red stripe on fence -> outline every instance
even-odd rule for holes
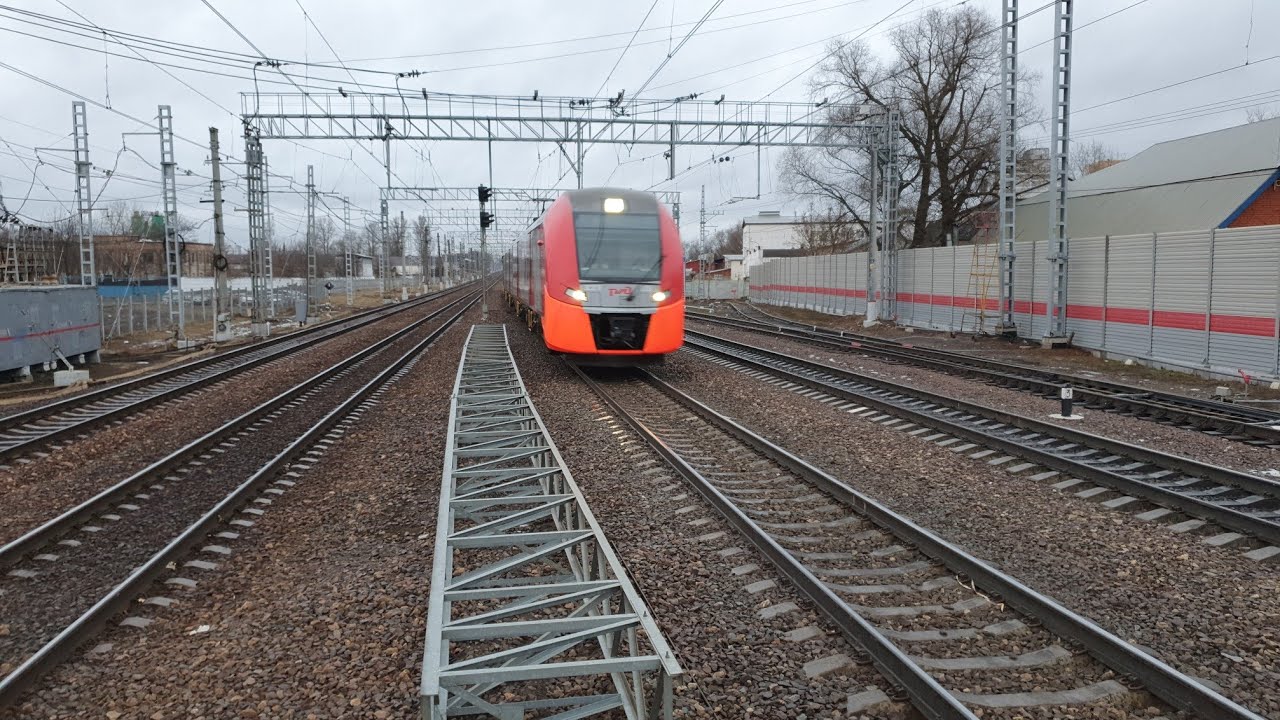
[[[1155,310],[1153,320],[1153,324],[1158,327],[1201,331],[1205,330],[1206,317],[1204,313],[1195,313],[1176,311],[1167,311]]]
[[[1157,310],[1153,313],[1147,309],[1070,304],[1067,309],[1068,318],[1079,320],[1171,328],[1204,331],[1206,318],[1203,313]],[[1274,318],[1216,314],[1211,316],[1209,326],[1210,332],[1265,337],[1276,337],[1277,325]],[[968,296],[920,293],[897,293],[896,298],[899,302],[971,309],[977,307],[979,299]],[[866,290],[784,285],[751,286],[754,291],[775,291],[862,298],[867,296]],[[1045,315],[1047,304],[1017,299],[1014,303],[1014,312],[1020,314]],[[988,297],[982,303],[987,310],[1000,310],[1000,300]]]
[[[1276,324],[1274,319],[1258,317],[1230,315],[1212,315],[1210,319],[1210,331],[1214,332],[1243,335],[1266,337],[1276,337]]]

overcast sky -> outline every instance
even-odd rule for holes
[[[319,62],[335,58],[323,39],[350,66],[424,75],[402,81],[406,91],[583,96],[638,88],[715,0],[588,0],[459,2],[314,0],[208,0],[270,58]],[[241,92],[252,92],[252,48],[199,0],[0,0],[0,62],[138,119],[153,123],[159,103],[172,105],[177,142],[180,211],[201,223],[197,239],[211,239],[207,143],[209,126],[219,127],[225,152],[242,159]],[[1244,123],[1246,105],[1280,106],[1280,7],[1278,0],[1091,0],[1077,2],[1072,123],[1075,140],[1100,139],[1128,156],[1160,141]],[[646,97],[671,98],[695,92],[738,100],[808,100],[804,76],[788,82],[820,58],[827,39],[862,36],[886,53],[885,31],[929,9],[963,4],[949,0],[726,0],[651,83]],[[34,219],[68,215],[74,188],[69,153],[34,148],[71,148],[71,95],[0,66],[0,139],[0,181],[6,208]],[[713,230],[763,209],[798,210],[803,204],[787,196],[777,176],[783,149],[764,151],[761,199],[730,202],[731,197],[757,194],[754,154],[685,170],[710,158],[713,148],[678,148],[676,181],[668,183],[660,147],[599,145],[588,153],[585,182],[682,191],[684,234],[698,233],[698,190],[705,185]],[[306,166],[313,163],[320,190],[350,197],[356,219],[378,210],[381,144],[266,141],[272,171],[295,179],[272,181],[278,238],[286,240],[303,232]],[[121,133],[147,131],[143,124],[90,104],[89,117],[93,186],[99,205],[121,200],[150,209],[159,207],[159,138]],[[216,68],[232,77],[152,65],[118,45],[90,38],[62,33],[59,24],[16,14],[9,8],[30,11],[103,28],[246,55],[244,63]],[[489,179],[484,143],[397,143],[392,166],[399,178],[416,185],[474,186]],[[503,187],[572,187],[574,177],[553,144],[495,144],[493,184]],[[1050,38],[1052,7],[1027,17],[1021,25],[1022,65],[1041,74],[1036,101],[1046,106],[1052,56]],[[246,246],[244,213],[244,184],[227,167],[228,239],[233,246]],[[286,68],[329,92],[354,85],[342,70],[293,68]],[[168,57],[139,44],[138,51],[152,60],[191,66],[190,49]],[[272,71],[263,67],[257,72],[262,91],[293,90]],[[1000,0],[968,0],[998,18]],[[395,202],[393,212],[417,215],[422,206]],[[388,76],[356,75],[363,82],[392,86]],[[652,6],[649,17],[626,54],[621,51]],[[1046,3],[1022,0],[1024,15]],[[117,172],[104,190],[104,170]]]

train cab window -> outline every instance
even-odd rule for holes
[[[574,223],[580,280],[602,282],[635,282],[658,281],[661,269],[661,246],[658,215],[653,213],[618,213],[574,212]]]

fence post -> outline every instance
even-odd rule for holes
[[[1150,283],[1149,308],[1149,346],[1147,356],[1150,359],[1154,360],[1154,318],[1156,302],[1157,258],[1158,233],[1152,232],[1152,244],[1151,259],[1152,263]]]
[[[1275,360],[1273,368],[1276,377],[1280,377],[1280,288],[1276,288],[1276,301],[1275,324],[1273,328],[1273,337],[1275,353]],[[1277,254],[1277,273],[1280,274],[1280,243],[1275,243],[1273,247]]]
[[[1105,234],[1104,239],[1103,277],[1102,300],[1102,332],[1100,344],[1101,350],[1105,353],[1109,352],[1107,344],[1107,331],[1109,323],[1107,318],[1109,306],[1109,295],[1110,273],[1109,263],[1110,241],[1110,236]]]
[[[1216,248],[1216,228],[1210,229],[1208,266],[1207,291],[1204,326],[1205,342],[1205,352],[1203,364],[1205,368],[1210,368],[1210,362],[1212,333],[1211,329],[1214,285],[1214,272]]]
[[[134,300],[133,295],[131,292],[128,296],[128,331],[130,335],[134,334],[135,329],[134,326]]]

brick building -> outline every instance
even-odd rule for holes
[[[165,249],[163,241],[144,238],[137,235],[95,235],[94,240],[95,262],[98,274],[103,278],[141,280],[166,278],[165,259]],[[182,246],[182,274],[186,277],[211,277],[213,273],[213,244],[185,241]]]

